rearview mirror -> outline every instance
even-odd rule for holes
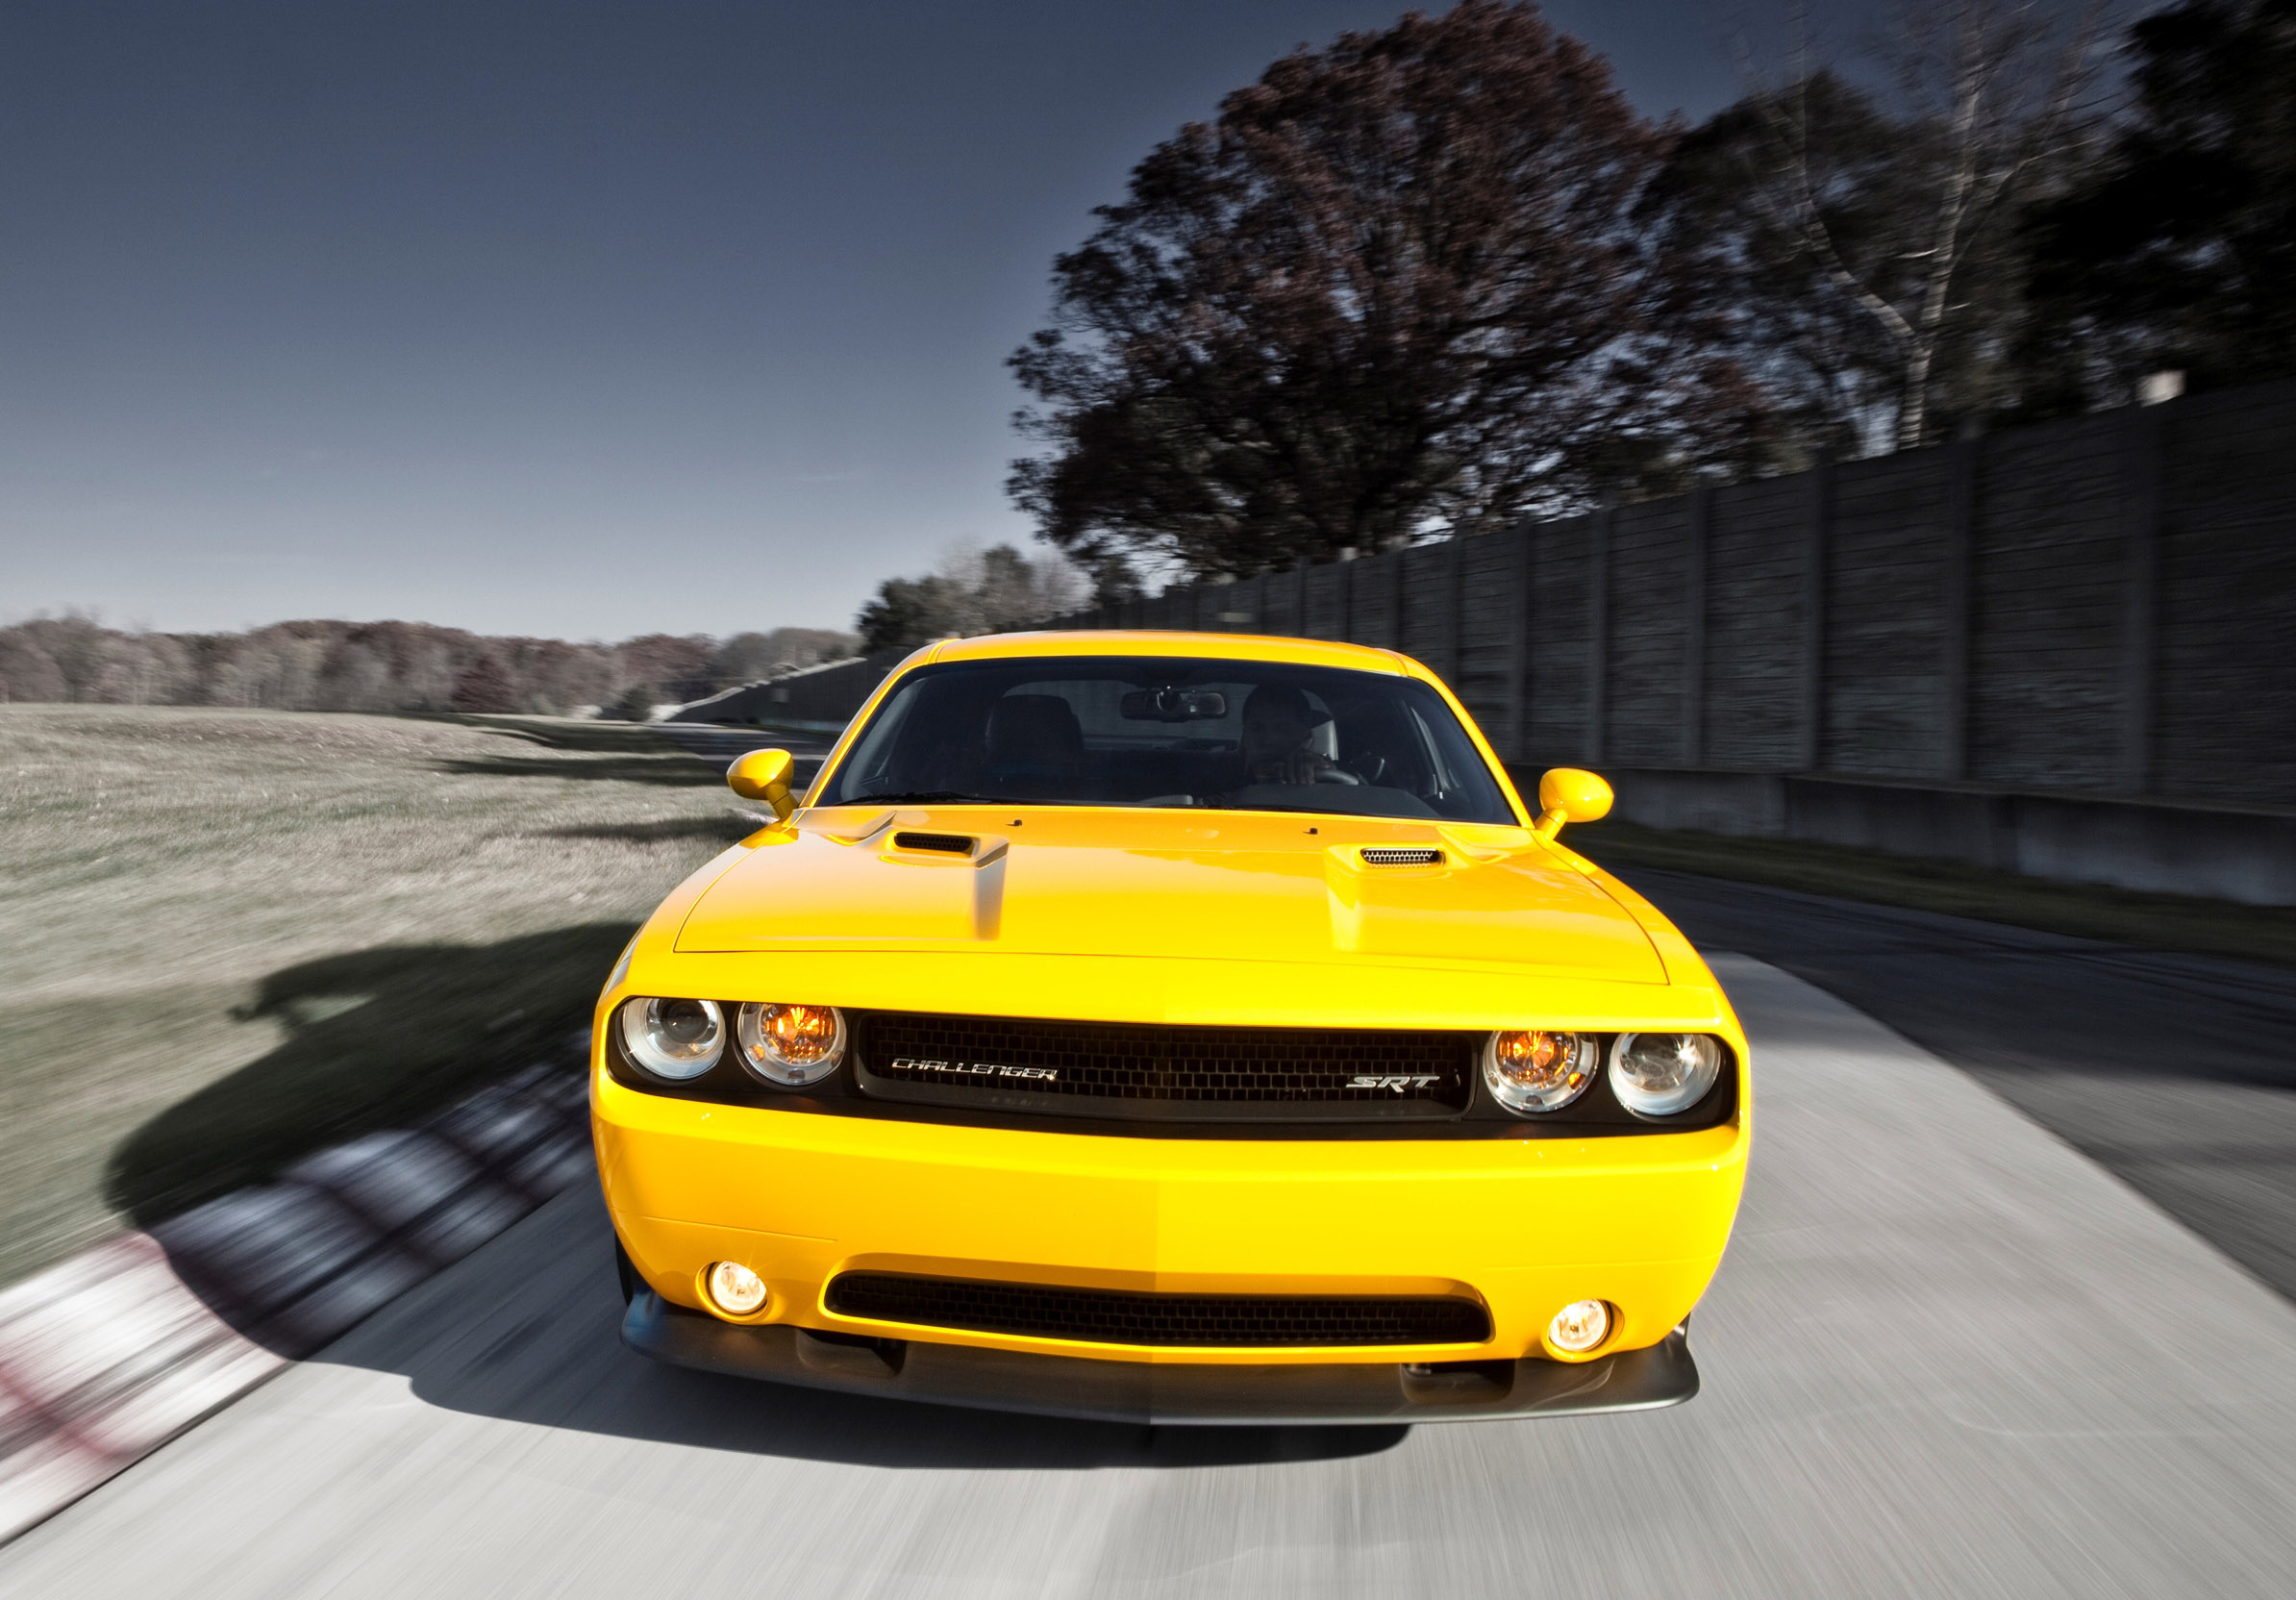
[[[733,762],[727,772],[728,786],[736,795],[770,806],[778,822],[786,822],[797,807],[790,786],[794,773],[794,759],[788,751],[782,749],[763,749],[745,754]]]
[[[1226,696],[1218,691],[1186,689],[1167,687],[1128,692],[1120,700],[1120,715],[1126,719],[1174,723],[1194,720],[1218,719],[1226,716],[1228,709]]]
[[[1584,769],[1562,767],[1550,770],[1543,775],[1538,786],[1539,815],[1535,828],[1543,838],[1555,838],[1565,823],[1594,822],[1608,814],[1614,801],[1613,791],[1603,778]]]

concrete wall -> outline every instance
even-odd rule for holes
[[[2271,905],[2296,905],[2296,819],[2278,809],[2214,807],[2188,802],[2080,797],[1956,786],[1850,779],[1832,775],[1611,769],[1620,818],[1651,826],[1728,835],[1804,839],[1955,862],[2037,877]],[[1516,777],[1535,783],[1536,771],[1523,768]]]
[[[2296,904],[2296,382],[2278,383],[2065,421],[1346,562],[1180,589],[1072,623],[1302,635],[1399,647],[1444,675],[1510,762],[1590,765],[1617,775],[1623,815],[1668,825],[1834,840],[2059,877]]]
[[[823,734],[837,734],[888,673],[911,651],[896,649],[808,668],[776,679],[736,688],[680,709],[669,720],[785,728]]]

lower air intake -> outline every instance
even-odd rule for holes
[[[850,1317],[971,1332],[1150,1347],[1275,1348],[1481,1343],[1491,1334],[1487,1312],[1478,1302],[1453,1297],[1240,1295],[1135,1292],[858,1271],[832,1279],[825,1297],[828,1311]]]

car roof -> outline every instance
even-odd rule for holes
[[[1051,630],[947,639],[929,647],[922,660],[936,662],[1070,656],[1162,656],[1275,662],[1416,676],[1425,671],[1408,658],[1385,649],[1350,643],[1285,637],[1150,630]]]

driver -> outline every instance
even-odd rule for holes
[[[1312,734],[1330,720],[1313,710],[1305,692],[1294,686],[1276,684],[1256,687],[1243,705],[1241,740],[1248,782],[1257,784],[1310,785],[1328,773],[1339,781],[1360,781],[1340,772],[1333,761],[1308,743]]]

